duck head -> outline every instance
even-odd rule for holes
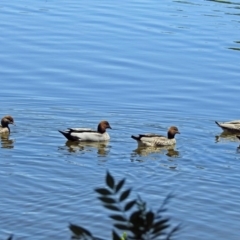
[[[180,134],[180,133],[177,127],[173,126],[171,126],[168,131],[168,139],[173,139],[175,136],[175,134]]]
[[[98,126],[98,131],[99,133],[103,133],[106,132],[107,127],[108,128],[112,129],[109,123],[107,122],[109,121],[104,121],[106,120],[102,121],[101,121]]]
[[[14,121],[13,117],[12,117],[9,115],[5,116],[4,116],[1,121],[2,128],[3,127],[8,127],[9,124],[13,124],[14,126]]]

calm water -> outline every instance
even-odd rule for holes
[[[96,235],[110,240],[110,222],[105,211],[97,199],[93,189],[104,185],[104,179],[107,168],[118,179],[127,178],[128,185],[134,187],[133,198],[138,193],[156,210],[168,193],[174,192],[175,196],[169,205],[168,215],[172,217],[172,224],[182,223],[183,227],[176,239],[240,239],[240,196],[240,153],[237,149],[239,143],[236,138],[222,138],[217,142],[215,136],[222,132],[215,124],[215,120],[221,121],[239,119],[240,73],[239,67],[240,57],[240,2],[207,1],[199,0],[173,1],[169,0],[155,1],[114,1],[107,0],[97,1],[57,0],[43,1],[10,1],[2,0],[0,4],[0,102],[1,116],[8,114],[14,116],[17,126],[13,127],[9,140],[1,140],[0,180],[1,184],[0,203],[0,239],[6,238],[10,233],[14,233],[16,239],[70,239],[70,233],[67,226],[69,222],[85,226]],[[56,130],[71,127],[95,127],[101,119],[107,119],[112,126],[110,142],[104,146],[88,145],[67,145],[65,139]],[[131,139],[129,135],[147,132],[164,133],[170,125],[177,125],[180,131],[174,151],[138,151],[136,142]]]

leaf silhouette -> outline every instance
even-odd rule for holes
[[[12,240],[13,239],[13,235],[11,235],[6,239],[8,240]]]
[[[129,210],[136,204],[136,200],[133,200],[129,202],[125,205],[124,210],[124,211],[128,211]]]
[[[114,189],[115,185],[114,184],[114,179],[108,171],[107,172],[106,179],[106,183],[109,188]]]
[[[114,224],[114,226],[120,230],[129,230],[129,229],[128,225],[122,224]]]
[[[116,187],[115,192],[116,193],[121,189],[125,182],[125,179],[121,179],[123,180],[120,180]]]
[[[86,236],[92,237],[92,234],[87,230],[86,229],[76,225],[74,225],[70,223],[69,228],[75,235],[79,236],[84,235],[88,235]]]
[[[180,227],[180,223],[179,225],[175,226],[170,232],[167,236],[166,240],[170,240],[174,233],[175,234],[178,230],[179,232]]]
[[[112,239],[115,240],[121,240],[121,239],[113,229],[112,234]]]
[[[95,189],[96,192],[102,195],[112,195],[112,192],[110,190],[103,188],[99,188]]]
[[[153,234],[155,234],[164,230],[165,229],[170,227],[170,225],[168,224],[164,224],[162,225],[157,226],[159,227],[154,228]]]
[[[105,204],[106,205],[102,205],[106,208],[114,211],[119,211],[120,213],[121,209],[117,208],[119,207],[113,205],[109,205]]]
[[[95,191],[99,194],[98,198],[102,203],[105,208],[115,212],[115,213],[108,216],[113,220],[113,226],[115,230],[112,230],[112,240],[145,240],[149,239],[154,240],[160,239],[165,240],[170,240],[174,233],[179,230],[180,227],[178,226],[169,231],[168,230],[170,227],[169,218],[161,216],[163,215],[161,214],[167,210],[166,206],[170,198],[171,200],[172,195],[167,196],[160,208],[155,211],[149,210],[147,203],[143,201],[139,195],[136,199],[131,200],[127,200],[132,190],[131,188],[124,190],[123,187],[125,183],[125,179],[120,180],[119,182],[115,182],[114,177],[107,171],[105,179],[106,188],[96,188]],[[102,240],[97,237],[93,237],[91,233],[86,229],[76,225],[70,224],[69,229],[76,235],[74,236],[76,239],[87,240]],[[116,230],[121,231],[120,235]],[[8,240],[12,240],[10,237]],[[124,235],[121,235],[123,233],[124,231]]]
[[[121,215],[110,215],[109,217],[117,221],[127,222],[126,221],[128,220],[126,218]]]
[[[98,197],[103,203],[112,204],[116,203],[116,200],[112,198],[106,197]]]
[[[140,226],[138,225],[143,226],[144,224],[144,222],[142,218],[142,212],[140,211],[136,211],[132,213],[129,220],[130,220],[131,223],[135,226]]]
[[[168,218],[161,220],[154,223],[153,228],[155,228],[153,229],[158,228],[163,225],[167,223],[169,220]]]
[[[120,202],[125,200],[129,195],[131,191],[131,189],[127,189],[129,190],[125,190],[120,196],[119,200]]]
[[[151,211],[149,211],[146,215],[146,220],[147,228],[150,229],[153,223],[154,219],[154,213]]]

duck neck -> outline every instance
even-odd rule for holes
[[[168,135],[168,139],[174,139],[175,134],[172,134],[169,130]]]
[[[102,128],[101,124],[99,124],[98,127],[97,131],[102,134],[106,132],[106,130]]]
[[[9,124],[4,121],[2,121],[1,124],[2,128],[9,128],[8,125]]]

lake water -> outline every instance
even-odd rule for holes
[[[110,240],[111,222],[107,216],[108,212],[101,206],[93,189],[104,186],[104,180],[107,168],[117,180],[127,177],[127,185],[133,187],[132,197],[138,194],[156,210],[169,193],[175,194],[167,208],[173,225],[183,224],[175,239],[240,239],[240,217],[240,161],[239,142],[235,137],[215,139],[222,131],[214,122],[239,119],[240,73],[240,1],[211,1],[197,0],[173,1],[169,0],[99,1],[56,0],[44,1],[10,1],[2,0],[0,4],[0,110],[1,116],[12,114],[17,126],[10,126],[12,131],[9,139],[1,141],[0,180],[1,184],[0,203],[0,239],[6,239],[12,232],[15,239],[69,239],[71,235],[68,226],[69,222],[84,226],[97,236]],[[66,139],[56,130],[71,127],[95,127],[102,118],[108,120],[113,129],[108,131],[112,138],[106,146],[84,145],[79,146],[66,144]],[[165,134],[170,125],[176,125],[180,131],[174,151],[160,150],[152,151],[146,150],[138,151],[136,142],[129,137],[133,134],[151,132]]]

